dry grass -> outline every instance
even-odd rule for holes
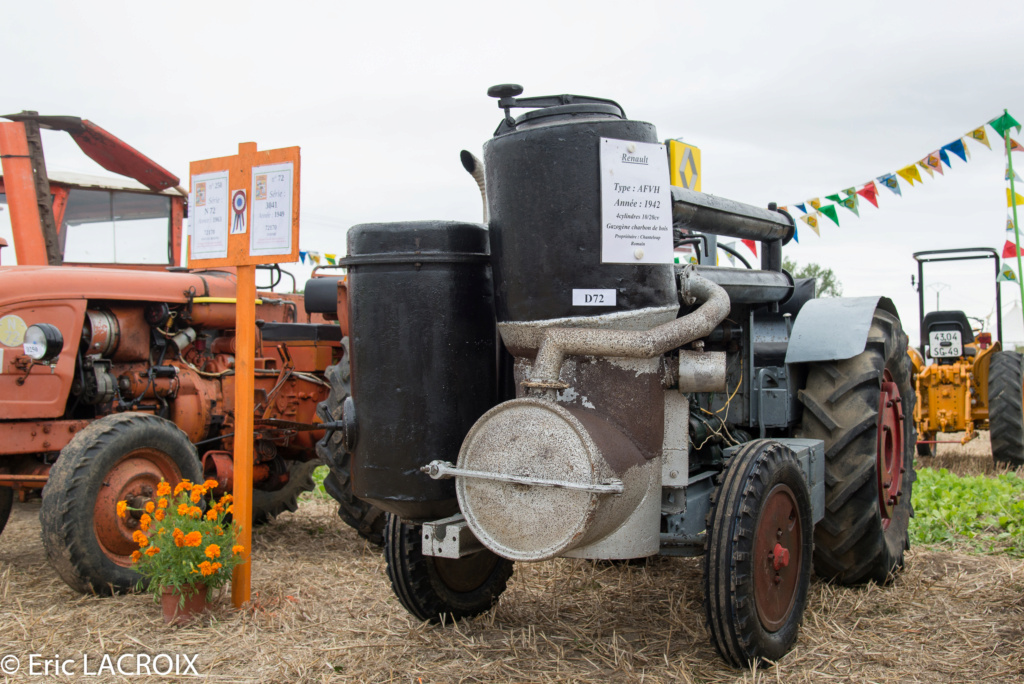
[[[82,656],[143,652],[198,654],[199,673],[213,681],[294,682],[828,682],[1019,682],[1024,680],[1024,561],[927,550],[911,551],[906,570],[892,587],[843,588],[814,580],[798,646],[774,668],[742,671],[726,668],[710,646],[703,625],[700,559],[658,559],[645,567],[566,560],[520,565],[497,608],[485,616],[446,627],[423,625],[406,614],[388,587],[381,557],[338,520],[329,502],[312,500],[257,532],[254,550],[255,608],[236,613],[225,596],[213,614],[188,627],[168,627],[148,594],[102,598],[80,596],[66,587],[47,565],[39,539],[38,503],[18,504],[0,541],[0,655],[57,654],[80,661]],[[938,459],[967,459],[942,446]]]

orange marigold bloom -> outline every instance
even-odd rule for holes
[[[147,501],[144,507],[146,513],[153,513],[155,509],[155,505],[153,501]]]
[[[165,509],[169,506],[167,499],[163,498],[161,498],[157,503],[157,507],[161,509]]]
[[[141,559],[142,555],[139,550],[136,550],[132,552],[131,556],[132,562],[137,562]]]
[[[207,520],[212,521],[216,519],[218,512],[216,509],[211,508],[207,513],[206,516]]]
[[[213,559],[220,557],[220,547],[216,544],[209,544],[205,550],[205,554],[208,558]]]
[[[148,537],[140,530],[136,530],[132,536],[133,540],[141,546],[139,547],[146,547],[149,543]]]
[[[163,521],[163,520],[165,516],[165,511],[161,509],[159,509],[154,512],[154,518],[158,521]]]
[[[204,487],[209,490],[212,490],[218,487],[219,484],[217,480],[211,479],[207,479],[203,484]]]
[[[191,490],[191,496],[190,494],[191,501],[195,504],[199,503],[202,495],[202,490],[198,487],[196,487]]]
[[[157,547],[155,546],[151,546],[145,551],[145,555],[152,556],[159,552],[161,550]]]
[[[212,567],[214,571],[219,570],[222,566],[222,564],[218,562],[213,562]]]
[[[117,515],[121,518],[125,518],[126,516],[128,505],[127,501],[119,501],[116,505],[116,511]]]
[[[233,502],[233,496],[230,494],[226,494],[221,497],[220,502],[221,504],[225,504]]]
[[[190,547],[197,547],[201,545],[202,541],[202,533],[198,531],[194,531],[189,533],[184,536],[184,545]]]
[[[214,573],[219,568],[215,566],[208,561],[204,561],[197,565],[203,576],[208,576]],[[215,564],[218,566],[220,564]]]
[[[187,503],[183,503],[178,505],[177,511],[178,516],[187,516],[190,508]]]
[[[184,544],[184,534],[179,528],[175,528],[172,535],[174,540],[177,547],[182,547]]]
[[[160,497],[164,497],[170,495],[172,490],[169,483],[162,480],[158,485],[156,493]]]
[[[143,532],[147,531],[152,521],[152,518],[149,514],[145,513],[140,517],[140,528]]]
[[[233,512],[233,505],[228,505],[225,511],[226,514],[232,514]]]
[[[188,515],[195,519],[200,519],[202,516],[202,511],[198,506],[193,506],[188,510]]]
[[[233,555],[238,555],[244,552],[244,547],[241,545],[235,545],[232,547],[232,551]]]
[[[189,480],[185,479],[178,483],[175,487],[172,494],[176,497],[183,491],[190,491],[192,488],[192,484]]]

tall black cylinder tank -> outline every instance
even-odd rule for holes
[[[496,340],[491,273],[488,261],[488,232],[483,225],[440,221],[357,225],[348,232],[349,301],[350,305],[351,387],[356,427],[352,452],[352,485],[354,495],[407,520],[434,519],[452,514],[458,510],[453,480],[434,480],[418,470],[435,458],[455,462],[463,439],[476,420],[496,403]]]
[[[601,137],[638,142],[658,143],[654,125],[626,119],[620,108],[599,102],[550,105],[519,116],[513,126],[504,122],[483,148],[498,322],[532,321],[585,315],[590,316],[678,303],[671,264],[601,264],[601,212],[600,143]],[[617,289],[616,306],[574,308],[572,295],[575,288]],[[572,96],[560,96],[569,102]]]

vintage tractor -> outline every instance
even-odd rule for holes
[[[996,278],[1001,270],[998,252],[990,248],[961,248],[918,252],[913,255],[918,264],[917,288],[919,293],[920,349],[907,348],[913,364],[915,388],[918,400],[914,413],[918,434],[917,453],[922,456],[934,456],[938,442],[965,443],[975,438],[978,430],[989,430],[994,461],[1016,467],[1024,464],[1024,359],[1018,352],[1002,350],[1001,286],[995,281],[995,310],[997,339],[993,342],[991,333],[973,329],[964,311],[934,311],[924,314],[924,264],[929,263],[993,259]],[[961,440],[940,440],[940,434],[963,431]]]
[[[126,499],[140,510],[162,480],[215,478],[223,489],[231,489],[234,423],[235,275],[227,271],[189,271],[178,266],[185,201],[177,178],[93,123],[72,117],[41,117],[25,112],[0,125],[0,153],[4,154],[0,192],[10,209],[18,266],[0,266],[0,463],[0,531],[6,523],[15,492],[23,499],[42,493],[42,538],[51,564],[69,585],[82,592],[106,593],[134,588],[140,578],[129,565],[138,518],[118,519],[115,504]],[[254,522],[260,522],[296,506],[297,495],[313,487],[311,472],[319,464],[314,445],[323,433],[279,428],[273,421],[313,422],[317,405],[330,395],[324,370],[343,359],[344,348],[338,326],[306,314],[302,295],[261,292],[257,301],[256,432],[254,443]],[[85,152],[109,169],[135,179],[94,178],[46,172],[38,130],[39,125],[70,131]],[[326,297],[335,312],[339,278],[315,278],[306,288],[311,300]]]
[[[821,576],[846,584],[887,581],[903,565],[914,477],[914,393],[905,336],[892,303],[884,297],[806,300],[782,266],[782,245],[795,234],[789,214],[672,187],[653,124],[628,119],[615,101],[571,95],[520,98],[520,86],[502,85],[489,90],[506,114],[484,149],[488,225],[438,221],[358,225],[348,233],[349,338],[351,346],[351,397],[325,407],[333,432],[322,442],[332,467],[342,462],[354,496],[388,513],[384,534],[387,575],[400,602],[417,618],[435,622],[487,612],[505,588],[514,563],[556,558],[620,559],[704,554],[704,596],[710,637],[724,659],[736,665],[779,658],[792,648],[805,607],[812,564]],[[718,234],[761,241],[761,270],[716,267],[713,245]],[[700,246],[700,265],[672,266],[672,229]]]

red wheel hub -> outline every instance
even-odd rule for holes
[[[155,500],[157,486],[162,478],[174,486],[181,478],[180,471],[170,458],[158,450],[150,448],[141,448],[129,452],[108,471],[97,495],[94,506],[94,529],[99,546],[106,556],[119,565],[126,567],[131,565],[131,553],[139,548],[132,538],[133,533],[139,528],[140,511],[131,512],[123,519],[116,515],[116,503],[122,500],[128,501],[130,508],[141,509],[147,501]]]
[[[795,605],[802,561],[802,527],[794,492],[786,485],[781,483],[774,486],[767,495],[757,525],[754,538],[754,599],[759,620],[767,631],[777,631],[785,624]]]
[[[893,380],[889,370],[884,370],[879,401],[876,466],[876,481],[883,528],[887,528],[902,496],[902,482],[904,470],[904,418],[901,399],[898,386]]]

